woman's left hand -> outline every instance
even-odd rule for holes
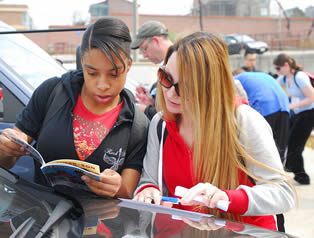
[[[105,169],[100,175],[100,181],[95,180],[90,178],[86,176],[82,176],[82,179],[93,192],[100,196],[106,196],[113,197],[116,195],[120,188],[122,183],[122,179],[120,175],[120,174],[113,170],[109,169]]]
[[[187,206],[196,205],[205,205],[211,208],[215,208],[218,201],[221,200],[229,201],[229,197],[228,196],[225,192],[221,190],[209,183],[199,183],[193,187],[188,190],[181,199],[180,202],[183,205],[189,205]],[[201,195],[203,200],[203,202],[194,201],[193,199],[197,197],[197,196]]]

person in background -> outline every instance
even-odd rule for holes
[[[247,102],[248,105],[248,98],[247,94],[240,81],[235,79],[234,82],[235,89],[237,94],[241,97],[243,98],[243,100]]]
[[[76,48],[76,69],[78,69],[82,70],[81,57],[81,47],[79,44]]]
[[[65,74],[60,78],[56,77],[46,80],[34,92],[27,106],[19,115],[13,129],[4,130],[29,143],[36,139],[38,150],[44,158],[46,163],[53,160],[67,158],[86,161],[100,166],[101,174],[101,180],[97,181],[85,176],[81,177],[92,191],[98,195],[103,196],[131,198],[138,181],[142,170],[142,162],[146,149],[146,136],[149,121],[142,112],[138,111],[147,121],[139,126],[144,133],[140,138],[130,138],[132,124],[135,112],[135,107],[128,92],[123,89],[127,75],[132,63],[130,52],[131,37],[127,25],[121,20],[111,17],[104,17],[89,25],[83,36],[80,49],[82,54],[81,62],[83,70],[72,71]],[[5,135],[0,134],[0,163],[7,168],[12,167],[20,156],[25,154],[21,147],[8,139]],[[46,104],[52,91],[60,81],[69,99],[55,114],[47,123],[43,124],[47,110]],[[39,166],[36,162],[35,175],[35,182],[49,186],[40,170]],[[129,140],[136,140],[136,145],[128,149]]]
[[[245,64],[241,67],[244,71],[249,72],[257,72],[260,71],[255,68],[256,63],[256,59],[257,55],[256,53],[249,50],[246,50],[244,54],[243,63]]]
[[[309,77],[302,71],[302,67],[297,64],[293,58],[285,54],[279,54],[274,58],[273,63],[276,70],[281,76],[277,79],[280,85],[286,88],[287,91],[291,98],[289,109],[293,112],[290,121],[290,129],[288,141],[288,149],[285,167],[287,170],[294,173],[294,180],[301,184],[310,184],[310,177],[306,172],[304,166],[304,160],[302,154],[306,143],[314,126],[314,89],[311,84]]]
[[[285,92],[275,80],[268,74],[261,72],[246,72],[241,69],[233,71],[234,79],[239,80],[242,85],[248,96],[248,102],[251,107],[257,111],[264,117],[271,127],[276,144],[279,151],[282,162],[284,163],[284,159],[285,151],[287,146],[289,129],[289,102],[288,97]]]
[[[221,217],[240,221],[269,229],[278,229],[273,215],[289,211],[295,204],[295,197],[294,188],[285,173],[272,134],[270,126],[260,114],[247,105],[241,104],[235,93],[229,60],[227,47],[223,40],[212,34],[204,32],[196,32],[181,39],[169,48],[163,66],[158,70],[159,80],[157,95],[157,108],[162,112],[156,114],[150,124],[147,148],[143,166],[143,172],[138,186],[135,192],[135,200],[150,203],[161,204],[178,208],[208,213]],[[189,189],[180,200],[180,205],[174,205],[161,200],[161,196],[175,196],[175,189],[178,185]],[[226,213],[216,208],[218,200],[230,201]],[[198,196],[202,196],[202,202],[193,200]]]
[[[142,56],[155,64],[162,64],[167,51],[169,47],[173,44],[169,38],[168,30],[165,25],[160,22],[156,21],[150,21],[141,25],[135,38],[131,44],[131,49],[140,49],[140,52],[144,55]],[[137,98],[139,108],[144,111],[148,118],[152,119],[156,112],[155,105],[156,87],[157,83],[158,82],[154,83],[149,91],[144,87],[136,87],[136,100]]]

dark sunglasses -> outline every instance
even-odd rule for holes
[[[180,96],[179,87],[178,83],[173,84],[173,79],[171,75],[167,72],[165,71],[164,66],[160,66],[162,67],[159,67],[158,71],[159,83],[164,87],[168,89],[169,89],[173,86],[174,86],[176,94],[179,96]]]
[[[282,68],[278,66],[277,66],[274,68],[278,71]]]

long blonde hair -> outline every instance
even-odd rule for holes
[[[279,172],[253,159],[245,150],[239,138],[240,129],[236,118],[235,93],[232,75],[230,69],[228,51],[226,44],[218,37],[212,34],[203,32],[196,32],[178,41],[168,50],[164,64],[166,64],[172,53],[177,51],[177,57],[176,55],[182,111],[182,116],[192,118],[193,134],[194,138],[193,145],[193,163],[196,183],[203,182],[208,182],[216,186],[220,189],[236,189],[239,185],[238,172],[239,168],[249,176],[256,180],[260,180],[248,171],[245,166],[244,161],[249,161],[275,172]],[[173,115],[168,111],[164,100],[164,96],[159,84],[157,94],[157,108],[163,111],[164,117],[168,120],[176,120],[179,115]],[[219,217],[223,217],[235,220],[240,220],[239,216],[233,214],[221,213],[217,210],[208,211]]]

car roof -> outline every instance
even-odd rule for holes
[[[37,45],[29,39],[22,34],[18,33],[16,34],[1,34],[0,41],[0,56],[1,68],[6,71],[6,74],[10,74],[10,79],[16,78],[15,81],[20,83],[22,82],[28,86],[24,87],[30,88],[32,92],[40,84],[45,80],[51,77],[55,76],[59,76],[67,71],[67,70],[58,63],[47,53]],[[15,32],[15,29],[0,21],[0,32],[8,31],[11,32]]]

